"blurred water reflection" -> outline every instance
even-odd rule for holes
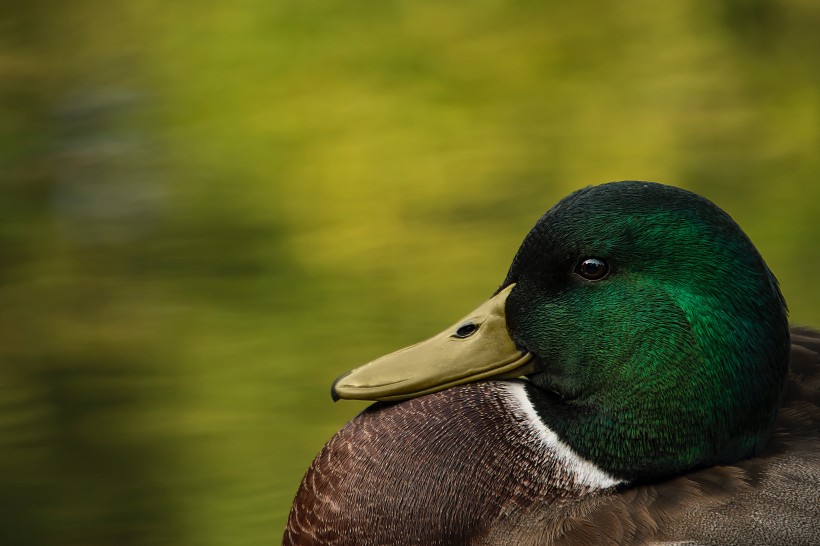
[[[0,353],[4,365],[0,371],[0,541],[4,544],[267,544],[278,541],[292,496],[311,458],[330,435],[362,405],[329,403],[328,386],[340,371],[437,331],[495,289],[526,230],[555,201],[578,186],[618,179],[650,179],[687,187],[714,199],[743,225],[780,279],[795,322],[820,325],[820,292],[811,273],[819,269],[820,189],[820,9],[810,2],[763,0],[602,5],[588,0],[558,5],[533,2],[350,2],[334,5],[311,2],[249,0],[236,5],[81,2],[38,1],[0,6]]]

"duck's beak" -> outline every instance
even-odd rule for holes
[[[489,378],[511,378],[534,372],[530,353],[519,350],[508,333],[505,314],[505,302],[515,284],[511,284],[458,322],[432,338],[374,360],[337,378],[331,389],[332,399],[354,399],[387,401],[407,399],[442,390],[457,385]]]

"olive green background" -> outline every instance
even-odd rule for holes
[[[495,290],[527,229],[559,198],[583,185],[621,179],[645,179],[683,186],[715,200],[745,228],[780,280],[795,322],[820,325],[820,252],[820,4],[810,0],[685,0],[680,2],[373,0],[136,1],[9,1],[0,6],[0,543],[19,545],[115,545],[130,544],[256,545],[279,543],[290,502],[307,465],[326,439],[365,405],[329,400],[332,378],[358,364],[439,331]]]

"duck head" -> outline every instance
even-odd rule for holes
[[[502,284],[492,298],[439,335],[366,364],[338,378],[332,388],[332,397],[389,401],[415,397],[472,381],[526,376],[530,383],[527,393],[540,419],[576,452],[618,478],[635,483],[663,479],[697,467],[731,462],[753,455],[765,445],[773,427],[788,370],[789,340],[786,308],[776,280],[747,236],[725,212],[701,196],[677,188],[646,182],[620,182],[582,189],[568,196],[546,213],[524,239]]]

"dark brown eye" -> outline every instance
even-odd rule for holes
[[[609,270],[607,263],[603,260],[598,258],[590,257],[591,258],[586,258],[579,262],[575,269],[575,273],[588,280],[599,280],[603,278],[608,274]]]

